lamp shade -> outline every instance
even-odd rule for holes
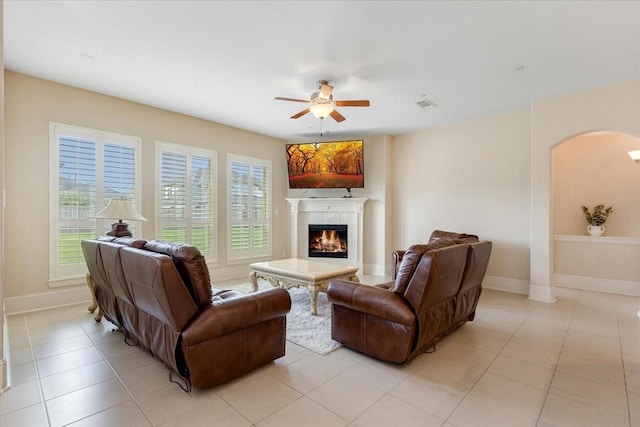
[[[330,103],[318,103],[310,106],[309,109],[314,115],[317,119],[323,119],[327,117],[334,109],[333,105]]]
[[[632,151],[628,152],[628,153],[632,160],[633,160],[636,162],[640,162],[640,150],[634,150],[636,151]]]
[[[107,219],[132,220],[147,221],[133,206],[129,200],[125,199],[112,199],[105,208],[98,212],[93,216],[94,218]]]

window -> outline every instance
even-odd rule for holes
[[[161,142],[157,142],[157,152],[159,176],[158,201],[158,235],[160,239],[172,242],[190,244],[198,248],[206,257],[209,262],[216,260],[215,243],[216,206],[215,199],[216,152],[207,150]]]
[[[109,203],[112,198],[127,198],[136,206],[140,205],[139,165],[140,159],[140,138],[55,123],[50,123],[51,148],[50,213],[53,225],[50,229],[50,286],[55,287],[58,280],[82,276],[86,271],[86,264],[80,244],[81,240],[103,235],[111,229],[111,220],[94,219],[90,217]],[[136,224],[132,223],[129,228],[135,234]]]
[[[271,256],[271,172],[272,167],[270,161],[233,155],[229,155],[228,160],[229,229],[228,256],[229,260],[236,260],[260,257]]]

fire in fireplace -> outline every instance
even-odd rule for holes
[[[308,224],[309,248],[309,257],[347,258],[348,258],[348,249],[347,244],[348,240],[347,225],[338,225]]]

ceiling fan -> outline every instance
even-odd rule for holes
[[[338,112],[334,107],[369,107],[370,103],[369,100],[338,100],[334,101],[332,93],[333,87],[325,80],[320,80],[316,82],[318,90],[312,93],[309,100],[280,97],[275,97],[275,100],[291,101],[296,102],[310,103],[310,106],[291,117],[292,119],[296,119],[310,112],[321,120],[330,115],[337,122],[345,121],[345,117]]]

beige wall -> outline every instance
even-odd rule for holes
[[[632,150],[640,150],[640,139],[625,134],[609,132],[597,132],[580,135],[567,140],[553,148],[553,211],[554,235],[587,235],[586,228],[587,224],[581,209],[582,204],[591,208],[601,203],[614,208],[605,225],[605,236],[640,237],[640,165],[630,159],[628,152]]]
[[[552,236],[554,220],[552,153],[554,147],[569,138],[592,132],[616,132],[635,137],[640,136],[640,81],[637,80],[533,102],[531,110],[491,117],[395,137],[393,147],[393,189],[391,197],[393,209],[393,245],[399,248],[424,240],[433,229],[440,228],[475,232],[481,236],[494,241],[494,249],[488,271],[488,283],[493,287],[528,293],[531,299],[550,302],[554,300],[553,293],[554,277],[553,272],[554,256]],[[634,180],[634,184],[628,184],[610,202],[623,211],[612,231],[617,235],[638,236],[637,211],[636,201],[624,198],[624,193],[633,193],[638,183],[635,166],[626,153],[630,141],[626,138],[618,158],[611,166],[624,169],[625,179]],[[560,206],[563,214],[572,211],[573,219],[563,220],[562,230],[581,216],[572,209]],[[635,270],[625,273],[625,286],[634,280]],[[564,258],[560,261],[563,269],[572,263]],[[591,185],[581,187],[585,194],[589,193]],[[613,243],[615,247],[624,249],[624,244]],[[584,269],[584,274],[593,274]]]
[[[473,232],[494,242],[494,250],[488,272],[489,284],[499,288],[529,293],[533,299],[552,301],[552,189],[551,150],[556,144],[575,135],[595,131],[612,131],[640,137],[640,80],[536,102],[531,109],[393,137],[384,135],[365,138],[366,188],[353,190],[354,197],[369,197],[365,215],[365,273],[381,274],[388,271],[391,250],[406,248],[411,244],[425,241],[432,230],[437,228]],[[6,162],[7,205],[5,242],[12,249],[5,256],[5,298],[50,292],[48,285],[48,123],[53,121],[135,135],[143,138],[143,193],[142,212],[150,221],[143,224],[142,237],[154,238],[154,159],[155,139],[215,149],[219,156],[219,189],[226,186],[226,156],[228,152],[271,159],[274,167],[274,217],[274,258],[289,253],[289,208],[285,197],[300,197],[302,192],[287,189],[286,170],[283,141],[162,110],[34,78],[8,71],[6,75],[6,157],[17,161]],[[247,267],[226,264],[226,245],[219,244],[219,263],[213,277],[240,275]],[[221,243],[226,240],[226,197],[220,196],[218,230]],[[342,197],[344,190],[336,190],[304,196]]]
[[[530,190],[530,112],[527,110],[394,137],[393,146],[393,245],[399,249],[425,241],[434,228],[478,234],[480,238],[494,241],[494,247],[487,274],[493,276],[527,285],[529,280]]]
[[[6,247],[11,249],[5,255],[6,274],[5,297],[9,297],[51,292],[48,283],[48,245],[49,225],[48,202],[49,158],[49,125],[50,121],[138,136],[142,138],[142,213],[149,221],[142,224],[141,238],[155,239],[155,141],[159,140],[216,150],[218,154],[218,265],[213,272],[213,280],[228,275],[248,274],[248,266],[228,265],[226,261],[226,171],[227,153],[231,153],[272,160],[273,164],[273,208],[279,212],[274,217],[274,257],[288,250],[287,205],[285,200],[286,186],[286,171],[283,141],[257,134],[103,95],[8,71],[5,73],[6,97],[6,177]]]
[[[138,136],[142,138],[142,213],[149,221],[142,223],[141,238],[155,239],[155,141],[159,140],[211,149],[218,151],[218,203],[219,207],[218,230],[218,262],[213,272],[213,280],[244,276],[248,271],[247,265],[226,264],[226,196],[223,190],[226,186],[226,154],[231,153],[269,159],[273,161],[274,239],[273,258],[289,255],[289,208],[285,197],[299,197],[301,192],[287,189],[284,141],[194,118],[12,72],[6,70],[7,94],[7,158],[22,159],[8,164],[7,211],[7,243],[13,250],[5,256],[8,266],[5,296],[9,299],[61,291],[48,287],[48,233],[49,125],[50,121]],[[374,136],[365,138],[365,189],[352,189],[354,197],[369,197],[365,210],[365,224],[364,261],[366,274],[388,274],[391,248],[390,217],[388,199],[391,176],[391,136]],[[342,197],[345,190],[322,191],[321,196]],[[38,246],[24,236],[27,229],[35,236],[40,236]],[[84,291],[83,284],[72,288]],[[25,307],[13,301],[13,307]],[[310,192],[304,196],[321,195]]]

